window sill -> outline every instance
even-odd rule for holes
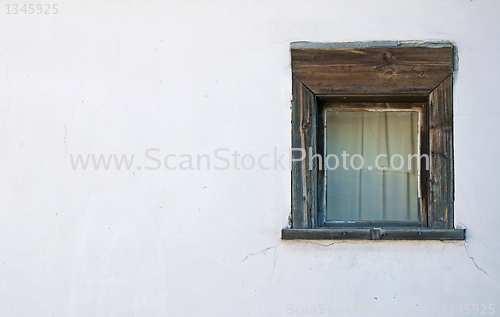
[[[321,240],[340,239],[345,240],[349,239],[364,240],[465,240],[465,229],[438,229],[416,228],[321,228],[319,229],[282,229],[282,240],[289,240],[299,239],[312,240]]]

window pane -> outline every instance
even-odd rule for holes
[[[334,154],[339,160],[339,166],[326,172],[327,178],[327,206],[326,221],[418,221],[418,195],[417,160],[413,159],[409,170],[408,155],[418,154],[417,125],[418,113],[409,111],[402,112],[382,111],[326,111],[326,155]],[[335,156],[329,156],[328,161],[328,167],[334,168],[336,164]],[[343,155],[344,150],[348,156],[345,160],[348,170],[344,170]],[[376,158],[380,155],[378,162],[380,169],[375,166]],[[363,167],[361,160],[360,155],[364,161]],[[357,154],[356,158],[350,159]]]

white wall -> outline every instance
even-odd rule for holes
[[[500,317],[500,228],[499,165],[497,161],[500,120],[499,100],[500,2],[480,0],[436,1],[175,1],[58,1],[58,15],[6,14],[6,5],[20,2],[0,0],[0,316],[288,316],[310,307],[347,306],[388,307],[394,314],[396,307],[419,307],[421,315],[434,304],[436,316],[442,314],[444,304],[492,304]],[[300,40],[323,42],[390,40],[453,40],[458,47],[459,65],[454,84],[456,190],[455,225],[467,228],[467,242],[413,241],[380,242],[328,241],[304,242],[280,241],[280,229],[287,227],[290,210],[290,171],[234,170],[171,171],[164,168],[152,171],[142,169],[98,171],[71,168],[70,154],[134,154],[138,163],[145,164],[144,150],[159,147],[160,154],[211,153],[220,146],[244,154],[272,153],[274,147],[284,154],[290,146],[290,119],[291,79],[289,43]]]

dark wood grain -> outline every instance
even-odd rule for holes
[[[429,97],[429,142],[430,156],[429,205],[429,228],[453,228],[454,200],[454,177],[453,154],[453,120],[452,97],[452,74],[439,85],[432,92]]]
[[[392,94],[388,95],[378,94],[349,94],[339,95],[336,94],[332,95],[327,95],[317,96],[320,102],[324,104],[339,102],[352,102],[385,103],[428,103],[428,94],[398,94],[396,95]]]
[[[428,100],[425,105],[422,109],[422,115],[420,125],[420,153],[421,157],[420,162],[420,192],[421,196],[419,202],[419,216],[421,223],[422,227],[428,227],[429,209],[429,178],[430,171],[428,165],[430,168],[429,140],[429,134],[428,115],[429,105]]]
[[[292,73],[316,95],[346,94],[428,94],[445,78],[453,71],[453,47],[393,47],[388,48],[336,49],[292,49]]]
[[[294,76],[293,81],[292,127],[292,148],[297,149],[304,149],[306,152],[306,158],[301,161],[296,161],[292,163],[292,224],[293,228],[312,228],[315,221],[317,182],[317,166],[314,162],[312,170],[309,167],[308,152],[310,147],[315,153],[317,140],[317,111],[316,98],[314,94],[298,80]],[[293,159],[298,159],[302,156],[300,151],[293,151],[292,154]]]

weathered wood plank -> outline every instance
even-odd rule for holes
[[[313,93],[308,90],[307,96],[308,94],[307,104],[309,104],[310,110],[310,143],[308,148],[307,159],[308,175],[310,180],[307,186],[308,199],[311,203],[308,203],[308,211],[311,221],[311,228],[317,227],[318,219],[317,207],[318,203],[318,165],[319,161],[316,159],[310,160],[311,157],[318,153],[318,112],[319,112],[317,100]]]
[[[308,152],[310,147],[315,154],[316,148],[317,118],[317,111],[316,98],[314,94],[298,80],[294,76],[293,81],[292,127],[292,148],[297,149],[304,149],[306,158],[292,163],[292,224],[293,228],[312,228],[314,224],[314,217],[317,201],[316,197],[317,189],[317,166],[313,163],[313,170],[309,168]],[[292,151],[292,158],[295,160],[300,159],[303,154],[299,151]]]
[[[342,49],[333,48],[291,49],[293,59],[291,65],[295,67],[306,66],[339,66],[360,65],[375,66],[380,65],[382,60],[403,65],[440,65],[452,67],[453,61],[452,57],[453,51],[453,47],[380,47],[378,48],[358,48]]]
[[[325,104],[337,102],[344,102],[377,103],[428,103],[428,94],[409,94],[385,95],[381,94],[373,95],[374,94],[364,95],[353,94],[347,95],[343,94],[339,95],[336,94],[326,95],[319,96],[320,103]]]
[[[305,183],[305,176],[302,172],[302,168],[298,162],[292,162],[291,170],[292,176],[292,202],[291,206],[292,210],[292,228],[302,228],[307,227],[306,198],[303,186]],[[303,84],[293,76],[292,80],[293,90],[292,113],[292,148],[302,148],[302,144],[304,142],[301,125],[303,115],[302,96]],[[295,151],[291,151],[292,159],[299,159],[301,154]]]
[[[428,165],[430,168],[429,141],[429,136],[428,129],[429,131],[428,118],[429,103],[427,99],[424,108],[423,106],[420,121],[420,157],[421,155],[420,164],[420,193],[419,210],[420,214],[419,215],[422,227],[428,227],[429,201],[429,170]]]
[[[411,48],[407,47],[392,47],[390,48],[336,49],[292,49],[292,73],[316,95],[343,94],[415,94],[428,93],[453,71],[453,48],[449,47],[430,48],[426,47]]]
[[[429,222],[429,228],[453,228],[454,182],[453,149],[453,120],[452,97],[452,77],[451,75],[431,92],[429,99],[429,147],[431,152],[430,159],[430,173]]]

